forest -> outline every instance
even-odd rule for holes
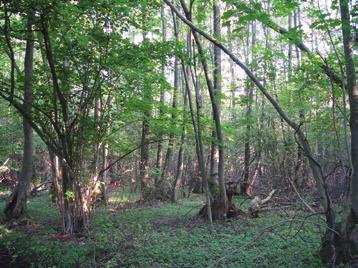
[[[352,0],[0,0],[0,267],[315,267],[358,267],[358,90],[356,69],[358,64],[358,3]]]

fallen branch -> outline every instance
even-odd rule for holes
[[[262,199],[258,196],[254,197],[251,201],[248,208],[249,213],[251,217],[256,218],[258,217],[258,214],[261,209],[262,205],[263,205],[271,200],[272,197],[276,190],[274,188],[265,199]]]

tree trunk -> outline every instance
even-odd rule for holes
[[[149,174],[149,149],[150,147],[148,142],[149,130],[149,120],[151,116],[151,107],[145,107],[142,124],[141,147],[140,171],[141,187],[141,192],[143,201],[151,198],[152,191],[151,186],[151,180]],[[152,95],[149,88],[143,88],[143,101],[147,104],[152,103]],[[141,10],[143,11],[143,16],[142,20],[143,28],[145,29],[146,18],[144,14],[145,14],[145,10]],[[142,34],[143,36],[143,40],[147,40],[147,31],[143,30]]]
[[[331,202],[327,192],[321,167],[318,162],[314,159],[310,146],[304,134],[299,125],[292,121],[282,109],[275,99],[270,95],[266,89],[258,79],[245,64],[244,64],[230,51],[220,42],[215,39],[211,36],[194,25],[188,16],[188,12],[184,7],[185,16],[180,13],[172,4],[169,0],[162,0],[168,4],[181,20],[187,24],[196,34],[200,34],[223,50],[239,67],[243,69],[257,87],[269,101],[280,116],[296,133],[303,150],[309,161],[309,164],[316,182],[318,193],[320,197],[320,202],[325,212],[327,226],[329,230],[335,229],[335,214],[331,204]],[[358,102],[358,91],[355,95],[355,101]],[[183,0],[181,0],[182,4]]]
[[[174,62],[174,84],[172,102],[172,106],[171,123],[171,130],[169,134],[169,139],[168,146],[166,154],[161,177],[161,180],[164,180],[166,177],[171,176],[170,172],[172,165],[172,157],[173,153],[174,141],[175,134],[173,130],[176,128],[176,113],[175,109],[177,108],[177,96],[179,88],[179,60],[177,56],[176,55]],[[178,28],[178,25],[174,26]]]
[[[352,240],[352,232],[358,222],[358,88],[356,82],[356,77],[354,59],[353,59],[351,27],[349,7],[349,2],[344,0],[340,0],[340,8],[342,27],[343,41],[345,60],[345,64],[347,80],[347,89],[349,94],[350,112],[351,148],[351,158],[353,171],[349,188],[347,201],[342,221],[340,233],[342,237],[342,245],[340,245],[339,240],[335,242],[333,250],[338,250],[341,248],[342,253],[341,260],[337,259],[336,263],[342,260],[342,261],[347,262],[352,258],[357,247]]]
[[[49,155],[51,164],[52,176],[52,187],[51,191],[53,192],[53,197],[56,204],[59,209],[61,214],[62,214],[63,210],[63,206],[62,191],[61,186],[62,182],[61,180],[62,176],[61,172],[60,161],[58,157],[49,149]]]
[[[157,146],[156,164],[157,174],[155,184],[157,184],[161,176],[161,173],[163,162],[162,142],[163,134],[161,130],[158,136],[159,140]],[[162,6],[161,9],[162,30],[162,41],[165,42],[166,40],[166,35],[167,31],[166,27],[165,14],[164,6]],[[161,120],[163,115],[164,97],[164,89],[165,88],[161,87],[160,92],[160,102],[159,113],[159,117]],[[162,74],[164,78],[165,76],[165,61],[163,60],[161,68],[162,68]]]
[[[352,211],[354,215],[355,222],[358,222],[358,88],[356,82],[356,77],[355,66],[353,57],[352,44],[351,27],[349,13],[348,1],[340,0],[342,26],[344,49],[346,70],[347,80],[347,87],[349,94],[350,112],[351,110],[350,118],[351,140],[351,155],[353,167],[352,183],[351,188],[351,201]]]
[[[103,198],[105,205],[108,205],[108,195],[107,191],[108,177],[108,170],[107,170],[103,172],[101,184],[101,190],[103,197]],[[102,160],[103,165],[102,163],[103,168],[106,168],[108,164],[109,147],[107,142],[103,145]]]
[[[212,82],[209,76],[209,69],[205,57],[198,33],[196,31],[192,31],[193,36],[197,47],[201,64],[203,68],[211,102],[212,106],[213,115],[215,124],[215,128],[217,139],[219,151],[219,164],[218,169],[219,189],[219,193],[216,197],[213,202],[213,219],[221,219],[225,218],[228,210],[228,202],[226,192],[226,185],[224,175],[224,151],[223,136],[221,127],[220,112],[215,95]],[[186,17],[188,21],[191,21],[191,16],[183,0],[180,1]]]
[[[187,113],[184,113],[183,118],[182,131],[181,135],[179,151],[178,154],[177,167],[175,179],[173,184],[172,197],[172,201],[175,202],[177,201],[177,191],[180,186],[183,173],[184,165],[183,166],[184,150],[184,146],[186,135],[186,118],[185,114]],[[184,112],[185,112],[186,112],[187,102],[187,92],[185,92],[184,95]]]
[[[299,177],[304,175],[303,174],[299,174],[300,168],[302,167],[304,159],[303,158],[302,152],[300,147],[298,145],[297,152],[297,158],[294,171],[294,180],[293,182],[299,189],[302,185],[303,180],[302,176],[301,178]],[[303,99],[302,92],[300,91],[298,92],[299,96],[300,105],[302,106],[299,111],[299,123],[301,127],[304,125],[305,119],[305,112],[303,106]],[[300,15],[300,10],[298,7],[298,9],[294,14],[294,26],[295,28],[300,26],[301,22]],[[301,63],[301,55],[300,51],[297,46],[296,49],[296,53],[297,67],[299,70]]]
[[[201,123],[201,103],[200,94],[199,81],[195,75],[190,65],[186,68],[183,57],[180,58],[182,67],[184,80],[185,84],[185,90],[187,94],[190,113],[195,136],[195,149],[199,166],[199,170],[201,177],[202,181],[204,182],[206,195],[206,207],[210,209],[208,209],[207,217],[211,225],[212,224],[211,201],[211,195],[209,187],[206,168],[205,167],[204,152],[202,140]],[[195,64],[195,57],[193,57],[193,54],[191,42],[191,32],[189,29],[187,36],[187,46],[188,56],[191,63]],[[195,90],[196,110],[196,115],[194,110],[189,81],[188,73],[190,73],[192,82]],[[178,34],[175,30],[176,37],[178,41]],[[172,17],[175,19],[174,12]]]
[[[215,128],[212,132],[211,154],[210,157],[210,180],[211,192],[216,195],[218,191],[217,186],[219,182],[219,155],[216,132]],[[221,112],[220,101],[220,96],[222,88],[221,78],[222,74],[221,67],[221,50],[215,46],[213,46],[214,58],[213,84],[214,95],[217,100],[217,104],[219,116]],[[221,37],[221,12],[220,7],[218,1],[214,1],[213,8],[213,32],[217,39]]]
[[[251,121],[252,110],[253,94],[253,86],[251,82],[247,80],[247,87],[246,91],[247,97],[246,123],[245,143],[244,148],[245,146],[244,159],[244,176],[242,184],[240,186],[240,193],[243,195],[248,195],[248,189],[250,185],[249,181],[250,175],[251,151],[250,151]],[[253,51],[256,41],[256,26],[255,22],[251,22],[251,29],[252,37],[250,45],[250,39],[248,34],[246,46],[247,51],[246,56],[246,64],[250,63],[249,62],[249,53],[250,55],[249,49],[251,44],[251,63],[253,65],[254,57]]]
[[[139,164],[140,169],[141,187],[142,197],[144,200],[147,199],[149,193],[148,193],[150,185],[149,168],[149,145],[147,141],[148,139],[149,131],[148,116],[149,118],[148,112],[145,112],[144,118],[142,124],[141,146],[141,150],[140,165]]]
[[[62,224],[62,229],[64,233],[69,234],[81,233],[87,230],[88,224],[89,226],[90,209],[89,205],[83,197],[83,194],[81,190],[81,185],[79,181],[75,176],[72,168],[68,167],[66,163],[62,163],[62,177],[63,203]]]
[[[95,136],[93,144],[93,157],[92,162],[90,166],[90,180],[86,194],[87,203],[89,203],[91,207],[95,201],[99,199],[104,200],[103,192],[101,190],[100,180],[99,175],[100,155],[101,151],[100,144],[98,137]],[[94,118],[94,128],[96,131],[96,133],[100,131],[100,127],[99,122],[101,115],[100,110],[101,110],[99,97],[95,97]]]
[[[31,179],[33,174],[33,134],[31,126],[27,119],[23,118],[24,143],[23,152],[22,167],[19,176],[19,181],[9,199],[4,210],[7,219],[19,218],[23,213],[26,208],[27,196]],[[30,118],[31,117],[32,101],[32,87],[33,65],[34,44],[33,23],[33,13],[28,15],[27,26],[27,36],[25,57],[24,68],[25,72],[24,95],[23,108]]]

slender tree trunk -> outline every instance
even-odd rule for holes
[[[103,198],[101,190],[99,174],[100,156],[101,150],[99,141],[97,137],[95,135],[95,139],[93,145],[93,157],[92,162],[90,166],[90,177],[91,179],[87,189],[86,194],[87,203],[91,206],[93,202],[95,202],[97,198]],[[100,101],[98,97],[95,97],[94,121],[94,127],[96,131],[96,132],[100,130],[99,121],[101,116],[100,111]]]
[[[52,189],[57,207],[59,208],[61,215],[63,211],[63,210],[62,187],[61,189],[62,180],[61,182],[62,177],[61,170],[60,161],[58,157],[49,149],[49,156],[51,164],[52,178]]]
[[[23,213],[26,208],[27,196],[33,173],[33,132],[30,123],[23,117],[24,144],[23,151],[22,167],[19,176],[19,181],[9,199],[4,210],[7,219],[19,218]],[[25,71],[24,95],[23,108],[30,118],[31,117],[32,103],[32,88],[33,66],[34,43],[33,24],[34,16],[33,13],[28,14],[27,25],[27,36],[24,67]]]
[[[190,88],[191,87],[187,86],[188,95],[194,130],[196,134],[196,152],[199,164],[199,168],[203,183],[205,188],[207,205],[206,204],[207,210],[207,214],[209,222],[212,223],[213,218],[212,213],[212,198],[209,186],[209,181],[206,167],[205,162],[204,152],[204,148],[202,140],[202,128],[201,123],[202,111],[201,113],[202,107],[201,96],[200,92],[199,83],[198,77],[195,77],[192,71],[191,72],[192,78],[194,86],[195,91],[196,111],[196,122],[193,108],[191,105],[191,97]]]
[[[236,117],[236,110],[235,112],[236,105],[235,101],[236,95],[235,96],[236,88],[235,73],[234,64],[231,60],[230,62],[230,84],[231,102],[231,121],[234,123],[236,123],[237,118]],[[233,40],[230,39],[229,48],[231,50],[233,50],[234,45],[233,44]],[[231,25],[229,25],[228,28],[228,36],[231,37]]]
[[[108,195],[107,191],[108,177],[108,170],[107,170],[103,172],[101,184],[101,191],[105,205],[109,204],[108,203]],[[102,164],[103,168],[106,168],[108,164],[109,148],[108,142],[103,145],[102,152]]]
[[[207,217],[211,225],[212,223],[212,206],[211,195],[207,176],[207,172],[205,167],[204,152],[202,140],[201,123],[201,104],[200,95],[199,80],[195,76],[190,64],[186,69],[184,58],[180,58],[183,72],[183,74],[185,85],[185,90],[187,94],[190,114],[194,131],[195,139],[195,149],[198,161],[201,178],[204,183],[206,195],[206,199]],[[187,50],[190,62],[195,64],[195,58],[193,57],[191,33],[191,30],[189,30],[187,36]],[[193,86],[195,90],[196,114],[194,110],[188,74],[190,73]],[[176,31],[176,37],[178,41],[178,35]],[[173,18],[176,19],[176,18],[173,12]]]
[[[163,163],[163,157],[162,146],[163,148],[162,141],[163,134],[161,131],[159,134],[159,141],[157,146],[156,167],[158,175],[156,177],[157,180],[159,180],[161,176],[161,172]],[[165,13],[164,6],[162,6],[161,9],[162,30],[162,41],[165,42],[166,40],[167,31]],[[164,112],[163,110],[164,102],[164,89],[163,86],[160,90],[160,104],[159,113],[159,117],[161,120]],[[162,66],[162,74],[164,78],[165,76],[165,62],[163,59]],[[158,182],[159,181],[154,182],[157,184]]]
[[[162,0],[168,4],[181,20],[187,24],[194,32],[203,36],[224,51],[235,63],[242,68],[261,92],[269,101],[280,116],[296,133],[298,140],[302,147],[303,151],[308,158],[309,164],[316,182],[321,205],[323,207],[326,218],[327,228],[331,230],[335,228],[335,213],[330,200],[326,187],[322,170],[318,162],[314,158],[309,144],[303,132],[300,128],[300,126],[290,119],[277,102],[268,92],[262,84],[246,65],[244,64],[230,51],[220,42],[213,38],[208,34],[195,26],[187,15],[187,11],[184,10],[185,16],[180,13],[172,4],[169,0]],[[358,103],[358,91],[355,99]]]
[[[180,186],[183,174],[184,164],[183,166],[184,154],[184,146],[186,135],[186,121],[187,119],[185,115],[186,114],[187,100],[187,93],[185,90],[184,95],[184,113],[183,117],[182,130],[178,155],[177,166],[175,179],[173,185],[173,189],[172,193],[173,193],[172,197],[172,201],[175,202],[177,201],[177,191]]]
[[[148,119],[150,115],[150,114],[147,110],[144,115],[144,118],[142,124],[141,146],[141,153],[139,169],[140,169],[141,187],[142,196],[144,200],[147,199],[148,196],[147,196],[150,185],[149,168],[149,146],[148,142],[149,128]]]
[[[343,251],[344,253],[343,260],[348,261],[353,255],[356,249],[352,248],[352,232],[356,224],[358,224],[358,89],[357,85],[355,67],[352,48],[352,42],[351,25],[349,7],[349,2],[344,0],[340,0],[340,8],[342,27],[343,41],[345,60],[345,65],[347,80],[347,89],[349,94],[350,112],[351,148],[351,158],[353,171],[349,188],[347,202],[341,228],[341,233],[343,240]],[[334,245],[337,247],[340,245]]]
[[[151,185],[151,180],[149,174],[149,149],[150,147],[148,142],[149,130],[149,120],[151,116],[151,108],[146,107],[143,116],[142,126],[141,145],[140,173],[141,183],[141,188],[142,200],[146,200],[151,197],[151,193],[152,189],[150,189]],[[152,103],[152,94],[148,88],[143,88],[143,100],[147,105]],[[143,27],[145,30],[146,24],[145,9],[144,7],[143,13],[142,24],[143,22]],[[147,40],[147,31],[143,30],[143,40]]]
[[[230,90],[231,100],[230,105],[231,113],[230,118],[232,123],[234,127],[236,127],[238,123],[237,117],[236,106],[236,98],[237,84],[236,84],[234,63],[230,60]],[[236,141],[233,148],[229,162],[229,164],[230,168],[229,168],[231,175],[234,180],[238,180],[238,172],[239,168],[238,161],[237,152],[236,148],[238,148],[239,141]],[[232,51],[234,48],[234,37],[233,39],[231,35],[232,33],[231,25],[229,25],[227,29],[230,42],[229,43],[229,49]]]
[[[221,127],[220,111],[217,102],[214,91],[212,82],[209,76],[209,71],[208,67],[198,33],[196,31],[192,31],[195,42],[197,46],[198,51],[201,64],[203,68],[211,102],[212,106],[214,120],[217,139],[219,150],[219,164],[218,168],[219,190],[219,195],[214,199],[213,208],[213,219],[221,219],[226,218],[226,214],[228,209],[228,202],[226,192],[226,185],[224,175],[224,152],[223,135]],[[188,21],[191,21],[191,17],[189,12],[183,0],[180,1],[186,17]]]
[[[171,130],[169,134],[168,148],[167,149],[165,160],[163,167],[163,171],[161,177],[162,181],[166,177],[171,175],[170,172],[172,164],[172,159],[175,135],[174,130],[176,127],[176,113],[175,109],[177,108],[177,96],[179,88],[179,60],[177,56],[176,55],[174,62],[174,84],[172,102],[172,108],[173,110],[171,116]],[[175,26],[178,27],[178,25]]]
[[[178,155],[177,168],[175,178],[173,185],[172,194],[172,202],[177,202],[177,189],[180,185],[183,174],[184,164],[184,148],[183,146],[185,141],[186,133],[186,111],[188,100],[188,93],[186,85],[187,77],[185,66],[181,58],[177,57],[175,59],[175,72],[179,72],[179,64],[181,61],[182,68],[182,72],[184,75],[184,82],[182,79],[184,86],[184,110],[183,117],[182,130]],[[179,39],[179,27],[178,22],[174,13],[172,13],[175,39],[178,43]],[[179,82],[179,74],[177,73],[174,77],[174,85],[179,88],[179,84],[177,85],[175,84]],[[173,100],[173,105],[176,104]],[[187,42],[191,42],[188,39]],[[176,82],[175,78],[178,80]]]
[[[288,66],[287,67],[287,81],[290,82],[292,78],[292,44],[290,41],[288,49],[287,62]],[[292,16],[291,12],[288,16],[288,30],[289,32],[292,28]]]
[[[304,161],[301,148],[298,145],[297,152],[297,158],[294,171],[294,182],[297,187],[300,187],[302,184],[303,178],[300,178],[300,176],[299,172],[302,166]],[[299,123],[302,128],[303,128],[304,123],[305,119],[305,112],[303,106],[303,97],[301,91],[299,91],[299,97],[300,105],[302,106],[299,111]],[[294,14],[294,27],[298,27],[301,23],[300,16],[300,9],[298,9]],[[300,68],[301,62],[301,55],[300,51],[297,46],[296,49],[296,53],[297,67]]]
[[[108,205],[108,194],[107,190],[108,182],[108,175],[109,171],[108,169],[103,172],[99,179],[101,184],[100,187],[102,197],[105,205]],[[108,165],[109,150],[109,146],[108,142],[104,142],[102,150],[102,168],[105,169]],[[111,131],[110,128],[111,123],[112,119],[112,114],[113,113],[109,112],[109,122],[106,127],[107,127],[107,135],[109,135]],[[106,102],[107,109],[110,110],[112,107],[112,96],[108,96]]]
[[[251,82],[247,80],[247,88],[246,92],[247,96],[246,124],[245,142],[244,163],[244,176],[242,184],[240,186],[240,191],[242,195],[248,195],[248,188],[250,184],[249,182],[250,174],[251,152],[250,146],[251,124],[252,107],[253,99],[253,86]],[[250,43],[250,39],[248,34],[246,47],[247,51],[246,60],[246,64],[250,63],[249,62],[250,54],[249,49],[251,45],[251,59],[250,60],[252,65],[254,60],[254,56],[253,51],[256,41],[256,26],[255,22],[251,22],[251,31],[252,35],[251,40],[251,44]]]
[[[212,132],[211,154],[210,157],[210,178],[211,192],[216,195],[217,189],[217,185],[219,181],[218,175],[219,171],[219,154],[217,142],[217,137],[216,132],[214,129]],[[214,94],[217,102],[219,117],[221,113],[220,96],[222,88],[221,81],[222,72],[221,69],[221,50],[214,46],[213,45],[214,59],[213,84],[214,88]],[[219,1],[214,1],[213,8],[213,33],[216,38],[221,38],[221,14],[220,5]]]

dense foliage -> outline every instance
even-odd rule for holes
[[[357,247],[354,240],[358,215],[358,99],[356,80],[357,7],[349,1],[312,1],[284,0],[251,1],[213,0],[202,1],[170,0],[115,0],[27,1],[17,0],[0,2],[0,135],[0,187],[9,193],[4,200],[4,223],[0,235],[4,240],[0,252],[14,247],[19,263],[39,262],[39,266],[63,265],[67,267],[103,265],[113,266],[174,265],[213,266],[223,260],[222,266],[268,266],[280,262],[289,267],[295,258],[302,265],[317,266],[318,254],[326,266],[355,262]],[[260,216],[262,208],[270,209],[291,207],[286,215],[277,215],[291,227],[284,226],[277,236],[296,233],[283,244],[269,227],[269,236],[277,245],[277,251],[265,251],[261,255],[245,244],[247,237],[233,231],[242,220],[253,244],[257,242],[255,236],[265,224],[281,224],[272,213],[257,221],[250,218]],[[130,187],[132,201],[113,211],[113,195]],[[176,209],[182,222],[188,217],[199,225],[180,224],[166,229]],[[195,207],[195,200],[180,200],[193,192],[206,199],[202,207]],[[302,224],[311,223],[306,234],[301,233],[301,228],[291,215],[299,215]],[[30,247],[21,244],[27,236],[34,231],[37,237]],[[116,228],[122,231],[111,249],[109,235]],[[145,239],[157,240],[161,241],[147,252],[141,249],[149,247]],[[241,244],[231,259],[224,252],[236,246],[236,240]],[[241,206],[238,195],[251,199],[249,206]],[[34,196],[40,194],[41,208],[33,196],[27,211],[29,193]],[[288,259],[277,257],[283,249],[293,255]],[[23,229],[20,224],[25,216],[31,218]],[[268,247],[268,239],[259,240],[260,247]],[[170,253],[163,249],[164,245],[179,251]],[[185,238],[188,227],[195,238]],[[159,202],[161,214],[152,208]],[[297,237],[312,242],[299,244]],[[181,209],[189,207],[194,209],[186,214]],[[314,226],[320,226],[318,233],[314,233]],[[48,215],[35,215],[46,210]],[[315,221],[304,218],[313,216]],[[65,260],[60,260],[64,251]]]

